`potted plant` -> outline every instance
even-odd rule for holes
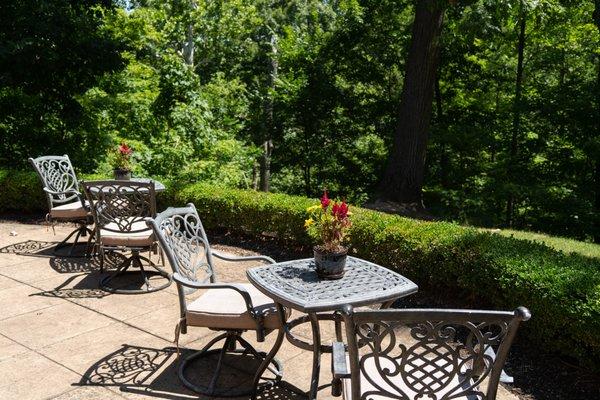
[[[115,180],[130,180],[132,167],[131,160],[131,156],[133,152],[132,148],[128,146],[125,142],[122,142],[115,150],[111,156],[111,163],[113,167]]]
[[[345,240],[352,224],[350,218],[349,206],[344,202],[332,201],[328,198],[328,194],[326,190],[321,198],[319,204],[308,208],[309,217],[305,222],[305,226],[310,235],[319,239],[319,244],[313,247],[316,270],[318,276],[324,279],[340,279],[344,274],[344,270],[348,249],[345,245]]]

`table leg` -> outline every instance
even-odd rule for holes
[[[255,375],[253,384],[254,392],[253,399],[256,398],[257,389],[258,389],[262,375],[269,368],[271,363],[279,350],[285,337],[284,326],[286,323],[285,311],[284,307],[280,304],[276,304],[278,314],[280,315],[281,326],[278,331],[277,337],[273,346],[268,354],[266,354],[264,359],[260,365]],[[275,381],[279,381],[281,378],[281,376],[276,376]],[[274,372],[276,375],[282,373],[282,371]]]
[[[395,301],[396,300],[392,300],[382,303],[380,309],[388,309],[392,306]]]
[[[317,398],[319,379],[320,372],[321,352],[321,336],[319,322],[317,314],[313,313],[308,313],[310,320],[312,329],[313,349],[313,366],[312,373],[310,390],[308,398],[310,400],[314,400]]]
[[[336,340],[339,342],[343,342],[342,331],[342,320],[341,322],[340,318],[336,318],[334,322],[335,326]]]

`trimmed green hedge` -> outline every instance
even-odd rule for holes
[[[521,334],[526,334],[545,348],[576,356],[586,365],[600,366],[600,260],[557,251],[537,242],[511,238],[443,222],[425,222],[353,207],[352,247],[356,255],[399,271],[419,284],[464,294],[471,299],[480,299],[498,308],[509,309],[522,305],[529,307],[533,315],[532,320],[523,325]],[[316,202],[307,198],[242,190],[220,188],[200,183],[189,185],[170,182],[167,189],[159,198],[161,205],[182,205],[189,202],[194,202],[207,228],[223,227],[253,235],[268,234],[275,235],[284,242],[295,244],[309,244],[310,240],[303,228],[307,208]],[[35,174],[0,171],[0,212],[10,210],[44,210],[45,204]]]

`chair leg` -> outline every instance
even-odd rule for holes
[[[176,323],[175,332],[175,336],[174,343],[176,347],[177,359],[179,359],[180,355],[179,339],[180,335],[182,332],[182,324],[184,323],[185,319],[186,318],[181,318],[177,324]]]
[[[94,256],[96,247],[96,244],[94,240],[95,235],[95,231],[90,229],[86,226],[85,227],[86,234],[89,235],[87,242],[86,249],[86,254],[85,252],[86,257],[90,257],[90,258]]]
[[[208,395],[211,396],[215,394],[215,388],[219,378],[221,371],[224,357],[228,351],[230,351],[232,345],[235,346],[235,338],[232,338],[232,336],[228,336],[225,341],[224,345],[221,349],[215,370],[215,371],[208,387]]]
[[[104,269],[104,265],[105,257],[104,249],[100,246],[97,247],[99,247],[98,251],[100,255],[100,261],[99,259],[100,267],[100,273],[103,273]]]
[[[166,288],[172,283],[172,279],[171,275],[153,263],[149,258],[145,257],[140,254],[141,249],[131,249],[132,254],[112,275],[102,278],[100,282],[100,285],[102,289],[111,293],[128,294],[140,294],[154,292]],[[109,286],[108,283],[118,276],[124,274],[130,267],[138,268],[143,280],[146,289],[129,289],[113,287]],[[166,279],[166,283],[155,287],[151,286],[146,267],[150,267],[156,270],[159,275]],[[147,262],[148,266],[144,266],[143,261]]]
[[[272,385],[276,382],[280,381],[282,368],[279,362],[274,360],[274,356],[281,344],[284,335],[282,329],[282,334],[278,341],[272,350],[265,356],[252,347],[248,342],[241,338],[241,332],[235,331],[226,332],[216,337],[212,340],[201,350],[182,360],[179,369],[179,377],[183,384],[188,388],[199,394],[207,396],[228,397],[254,396],[257,391],[256,385],[264,372],[271,363],[275,364],[278,370],[273,371],[276,376],[273,381],[267,383]],[[226,354],[232,354],[245,355],[250,354],[262,360],[260,366],[255,374],[255,378],[252,387],[246,389],[233,387],[225,389],[218,389],[217,384],[222,370],[224,358]],[[192,361],[218,352],[218,358],[214,373],[208,386],[198,386],[188,380],[185,374],[186,369]],[[211,349],[212,346],[219,341],[224,341],[222,348]],[[238,349],[235,346],[239,342],[243,347]],[[228,349],[234,348],[233,352]]]
[[[249,354],[253,355],[257,359],[263,360],[267,358],[267,354],[263,352],[259,352],[249,343],[241,336],[239,336],[235,339],[243,346],[241,347],[245,349],[244,354]],[[282,372],[272,367],[269,362],[266,369],[275,375],[280,378],[282,377]],[[277,348],[275,352],[276,354],[278,349]]]
[[[55,246],[54,255],[61,257],[73,257],[73,252],[75,248],[79,243],[81,237],[86,237],[89,233],[90,237],[87,241],[86,250],[84,254],[85,258],[89,256],[89,247],[92,239],[93,233],[86,225],[85,223],[79,223],[78,228],[70,232],[68,236]],[[56,253],[58,250],[68,246],[70,246],[69,250],[66,256],[61,254]],[[69,240],[75,235],[73,243],[69,244]],[[54,231],[54,224],[52,224],[53,229]]]
[[[79,242],[79,238],[82,236],[82,232],[81,229],[78,229],[73,243],[70,247],[68,253],[69,256],[72,256],[73,251],[75,247],[78,243]]]
[[[69,235],[56,245],[55,249],[57,250],[58,249],[64,247],[66,247],[68,244],[69,239],[74,235],[79,233],[79,228],[78,228],[69,233]],[[53,226],[54,229],[54,223],[52,226]]]
[[[280,381],[283,375],[282,367],[275,357],[281,346],[285,335],[284,329],[280,328],[275,342],[269,353],[265,356],[261,364],[257,370],[254,377],[252,398],[255,399],[257,394],[266,387],[271,386]],[[266,385],[261,386],[260,381],[264,373],[267,369],[276,375],[275,382],[270,382]],[[271,367],[272,362],[276,365],[278,371],[274,371]]]

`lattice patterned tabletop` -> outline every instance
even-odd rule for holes
[[[317,276],[313,259],[296,260],[252,268],[247,271],[249,281],[265,294],[286,306],[305,312],[330,311],[335,310],[346,304],[351,304],[356,306],[381,303],[411,294],[418,290],[417,285],[400,274],[373,263],[353,257],[347,257],[345,276],[338,280],[322,280]]]

